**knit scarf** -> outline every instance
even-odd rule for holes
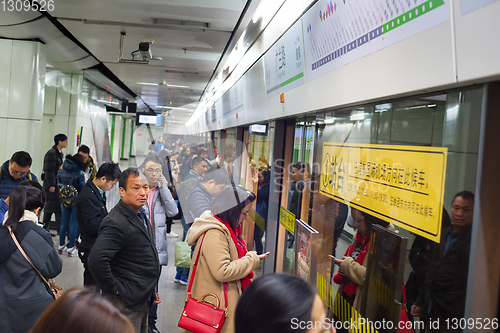
[[[369,242],[369,232],[363,235],[358,231],[353,242],[347,249],[344,256],[351,257],[362,266],[364,259],[368,252]],[[350,280],[339,268],[338,273],[333,277],[333,281],[337,284],[341,285],[348,281],[349,281],[344,287],[344,293],[349,296],[355,295],[357,287],[355,283]]]
[[[225,225],[229,231],[232,239],[237,249],[238,255],[238,259],[246,255],[248,251],[247,246],[241,235],[242,233],[241,229],[241,225],[236,228],[236,230],[233,230],[227,221],[223,221],[217,216],[214,217]],[[251,282],[251,280],[254,276],[254,273],[250,272],[248,275],[240,280],[242,292]]]

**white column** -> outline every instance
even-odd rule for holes
[[[0,143],[0,164],[9,159],[14,152],[22,150],[27,151],[33,159],[31,170],[39,177],[41,173],[40,154],[41,142],[44,99],[46,60],[46,49],[44,45],[38,42],[18,41],[0,39],[0,88]]]

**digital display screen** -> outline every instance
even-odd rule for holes
[[[267,125],[263,124],[254,124],[249,126],[249,133],[258,133],[265,134],[267,129]]]
[[[160,114],[141,113],[137,113],[136,118],[136,124],[139,125],[143,124],[147,124],[160,127],[162,126],[162,115]]]

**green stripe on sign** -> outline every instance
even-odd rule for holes
[[[121,150],[121,154],[120,158],[124,158],[125,154],[124,147],[125,147],[126,131],[126,120],[123,116],[122,121],[122,133]]]
[[[284,81],[281,86],[282,86],[282,87],[287,85],[303,77],[304,75],[304,73],[303,72],[293,77],[288,80]]]
[[[402,25],[435,9],[445,4],[444,0],[429,0],[405,13],[388,22],[382,26],[383,30],[383,34],[391,31]]]

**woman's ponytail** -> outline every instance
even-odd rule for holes
[[[24,214],[26,203],[26,187],[21,186],[14,188],[14,189],[9,196],[9,202],[8,217],[4,224],[6,226],[11,226],[12,230],[15,231],[18,223]]]

